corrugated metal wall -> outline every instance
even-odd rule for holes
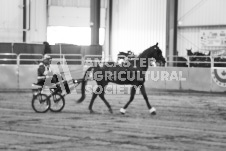
[[[200,30],[207,30],[212,29],[210,30],[219,29],[226,29],[226,16],[225,18],[226,11],[225,6],[226,8],[226,1],[224,0],[179,0],[178,11],[178,43],[177,47],[178,49],[179,55],[186,55],[186,49],[188,49],[192,48],[192,51],[205,51],[201,49],[199,35]],[[210,49],[221,49],[217,47],[213,48]]]
[[[160,47],[165,55],[165,47],[166,25],[166,0],[113,0],[113,12],[112,17],[113,21],[112,30],[112,43],[111,48],[114,60],[119,51],[124,51],[131,50],[135,52],[135,54],[139,54],[145,49],[159,42]]]
[[[22,37],[23,35],[22,31],[23,27],[23,0],[0,0],[0,40],[2,42],[13,42],[22,41]]]
[[[226,11],[225,6],[226,8],[226,1],[224,0],[179,0],[178,11],[178,21],[182,22],[180,26],[187,26],[214,25],[226,25],[226,21],[225,17]]]

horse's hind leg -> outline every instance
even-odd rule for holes
[[[148,108],[151,114],[154,115],[156,114],[156,109],[150,105],[149,101],[148,100],[148,99],[144,85],[142,85],[140,89],[143,96],[146,102]]]
[[[97,94],[99,86],[94,93],[93,91],[93,93],[89,107],[90,113],[94,113],[94,110],[93,112],[92,108],[94,101],[96,98],[98,94]]]
[[[100,98],[101,98],[108,108],[110,113],[114,113],[113,112],[110,105],[107,101],[104,96],[104,90],[100,95],[99,93]]]
[[[126,105],[122,108],[121,107],[120,111],[123,115],[124,113],[125,115],[126,109],[133,100],[134,98],[134,96],[136,92],[136,86],[132,86],[131,91],[131,95],[129,100]]]
[[[96,89],[94,93],[93,91],[93,97],[92,95],[91,101],[89,107],[90,113],[94,113],[94,111],[92,109],[93,104],[95,99],[96,99],[96,98],[98,94],[107,106],[108,107],[110,112],[112,112],[111,108],[109,104],[104,97],[104,86],[100,85],[98,85],[97,89]]]

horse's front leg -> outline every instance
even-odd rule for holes
[[[126,109],[133,100],[134,98],[135,92],[136,94],[136,89],[137,87],[136,86],[132,86],[131,90],[131,94],[129,95],[131,95],[129,100],[126,105],[122,108],[121,107],[120,111],[123,115],[124,113],[125,115]]]
[[[149,104],[151,103],[149,103],[145,88],[145,87],[143,84],[140,88],[142,94],[145,100],[150,113],[153,115],[156,115],[156,109]]]

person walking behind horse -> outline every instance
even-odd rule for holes
[[[44,50],[43,55],[50,54],[51,54],[51,48],[48,42],[44,41],[46,42],[43,42],[44,46]]]

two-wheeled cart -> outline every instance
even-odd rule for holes
[[[55,84],[50,87],[44,87],[35,83],[32,84],[33,89],[32,87],[33,96],[31,104],[35,112],[40,113],[45,113],[49,110],[53,112],[58,112],[62,111],[65,105],[65,98],[64,98],[66,94],[62,94],[62,90],[61,89],[60,84],[63,84],[65,82],[73,82],[75,88],[76,87],[84,80],[80,79],[73,79],[69,81],[67,81],[63,80]],[[49,90],[50,94],[43,93],[44,90],[47,90],[45,89]],[[58,86],[58,87],[55,86],[59,85]]]

